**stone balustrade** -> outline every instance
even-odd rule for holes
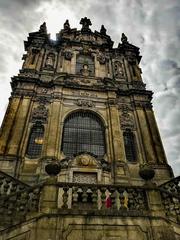
[[[165,210],[167,216],[170,218],[176,219],[179,223],[180,221],[180,176],[179,176],[161,185],[160,188],[162,200]]]
[[[17,192],[7,195],[1,196],[0,199],[0,226],[4,226],[11,225],[11,224],[23,221],[28,213],[38,212],[38,210],[40,194],[41,187],[39,186],[35,186],[37,187],[31,187],[24,189],[22,189]]]
[[[148,205],[146,196],[146,192],[144,188],[136,187],[130,187],[114,185],[109,185],[89,184],[67,183],[57,183],[59,191],[58,198],[58,209],[66,209],[97,210],[110,210],[123,211],[121,210],[130,211],[138,211],[142,212],[148,210]]]
[[[25,185],[24,188],[19,187],[24,184],[18,181],[18,192],[13,190],[13,178],[5,176],[3,179],[3,184],[1,181],[0,210],[0,225],[2,227],[18,223],[37,215],[42,214],[67,214],[68,210],[72,214],[88,214],[88,212],[95,212],[92,214],[105,215],[111,214],[116,215],[137,216],[156,216],[156,211],[158,215],[165,208],[167,218],[172,218],[177,221],[179,221],[180,208],[179,179],[174,179],[160,186],[153,185],[137,186],[113,185],[92,184],[72,183],[57,183],[56,177],[51,177],[45,182],[39,185],[32,187]],[[158,205],[161,200],[162,204]],[[10,183],[9,179],[11,179],[11,185]],[[3,189],[9,189],[6,191]]]
[[[25,190],[26,189],[30,187],[26,184],[20,181],[5,173],[1,171],[0,172],[0,196],[5,196],[10,195],[19,191]]]

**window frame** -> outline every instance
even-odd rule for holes
[[[130,163],[136,163],[137,161],[137,149],[135,135],[132,131],[131,129],[125,129],[125,131],[123,133],[124,146],[125,150],[126,160]]]
[[[43,145],[45,143],[39,144],[35,143],[35,139],[38,138],[42,138],[44,140],[45,129],[43,124],[39,123],[35,123],[31,128],[29,134],[26,149],[26,155],[28,158],[35,159],[40,157],[42,153]],[[39,149],[35,147],[40,146],[42,146]],[[37,152],[35,155],[34,152]],[[36,136],[33,136],[34,135]]]
[[[62,133],[61,150],[65,156],[69,157],[73,157],[79,154],[84,153],[88,153],[95,156],[96,157],[102,158],[106,153],[107,149],[106,144],[106,135],[104,122],[102,120],[97,114],[91,111],[80,111],[73,112],[69,114],[68,115],[64,121]],[[72,122],[71,124],[70,122],[71,126],[68,126],[70,119],[75,118],[79,116],[82,117],[83,113],[85,118],[89,118],[88,121],[91,121],[91,116],[93,120],[98,121],[95,123],[99,124],[99,129],[93,128],[95,129],[92,128],[93,122],[91,126],[87,128],[80,122],[72,127]],[[69,141],[67,136],[65,135],[67,130],[68,132],[69,130],[69,135],[74,137],[72,140]],[[71,153],[67,151],[68,145],[69,145],[73,148],[74,146],[74,149]],[[95,141],[95,144],[91,144],[92,140],[96,138],[98,135],[99,139]],[[84,138],[83,138],[86,134],[85,141]],[[73,135],[73,130],[74,132],[74,136]],[[74,139],[77,139],[76,142]],[[90,134],[89,136],[87,135]]]

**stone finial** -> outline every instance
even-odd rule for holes
[[[103,26],[105,25],[102,25],[100,31],[100,32],[102,35],[106,35],[106,31],[107,31],[105,27]]]
[[[70,27],[69,20],[66,20],[64,24],[64,30],[68,31],[69,29],[70,31]]]
[[[123,33],[122,32],[121,41],[123,43],[127,43],[128,41],[128,40],[127,36]]]
[[[40,27],[39,32],[43,33],[47,33],[47,29],[45,21],[41,26],[40,24]]]
[[[80,25],[81,23],[82,27],[81,31],[83,32],[87,32],[91,31],[89,27],[90,26],[92,25],[91,21],[89,21],[91,20],[86,17],[83,18],[81,18]]]

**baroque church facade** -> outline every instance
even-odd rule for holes
[[[18,75],[13,77],[11,83],[12,91],[7,110],[0,131],[0,240],[36,240],[40,239],[49,240],[77,240],[122,240],[180,240],[180,196],[179,177],[174,178],[172,170],[167,161],[159,133],[151,103],[153,93],[147,89],[142,79],[139,64],[141,59],[139,48],[129,43],[128,39],[123,32],[118,48],[113,48],[113,42],[102,24],[99,32],[90,30],[91,20],[85,17],[79,22],[82,26],[80,30],[71,27],[68,20],[64,23],[64,27],[56,36],[56,40],[51,40],[44,22],[40,27],[39,31],[30,33],[24,44],[26,53],[23,57],[23,65]]]

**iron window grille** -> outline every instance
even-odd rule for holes
[[[85,55],[79,55],[77,56],[76,67],[76,73],[78,74],[82,74],[82,70],[83,70],[85,65],[87,65],[89,72],[89,76],[94,76],[95,70],[94,59],[92,57]]]
[[[101,120],[100,120],[98,116],[97,116],[91,112],[85,111],[73,113],[72,114],[68,116],[64,123],[63,134],[62,145],[62,149],[63,153],[67,156],[73,156],[79,153],[83,152],[87,152],[95,155],[99,157],[102,157],[105,153],[105,130]]]
[[[31,158],[36,158],[40,156],[41,154],[43,142],[44,131],[44,127],[41,125],[34,125],[31,130],[28,142],[26,154]]]
[[[135,141],[135,137],[133,133],[130,129],[128,129],[123,133],[124,141],[125,149],[126,157],[127,161],[131,162],[135,162],[136,160],[136,152]]]

